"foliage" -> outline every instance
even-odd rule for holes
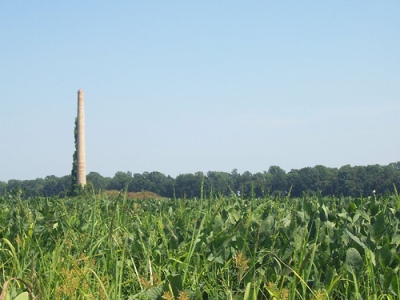
[[[71,180],[70,187],[68,191],[68,195],[70,196],[74,196],[78,195],[81,191],[81,187],[79,186],[77,182],[78,174],[78,156],[77,152],[78,140],[78,118],[75,118],[74,135],[74,139],[75,149],[73,155],[73,160],[71,174]]]
[[[113,190],[133,192],[149,191],[168,198],[200,198],[204,195],[223,196],[239,195],[248,198],[256,197],[260,198],[269,195],[278,196],[276,195],[286,196],[288,192],[293,197],[300,197],[304,194],[315,195],[320,192],[324,196],[334,195],[339,196],[349,196],[356,197],[369,195],[375,190],[377,194],[394,193],[393,184],[400,187],[400,163],[393,163],[386,166],[375,165],[365,166],[353,166],[347,165],[340,168],[328,168],[320,165],[291,171],[287,173],[278,166],[272,166],[266,171],[253,174],[247,171],[241,174],[235,169],[231,173],[212,171],[206,173],[198,172],[194,174],[181,174],[174,178],[158,172],[145,172],[141,174],[128,172],[117,172],[113,178],[103,177],[98,172],[92,172],[87,175],[87,182],[93,185],[95,191]],[[44,179],[26,180],[9,180],[7,184],[0,182],[0,195],[4,195],[4,191],[22,190],[25,198],[41,196],[55,196],[76,195],[82,192],[76,185],[76,158],[74,153],[74,165],[72,175],[58,178],[54,176],[48,176]]]
[[[19,194],[8,194],[0,198],[0,260],[1,282],[9,282],[6,293],[12,299],[18,295],[37,297],[41,299],[290,299],[380,299],[392,299],[400,294],[400,242],[399,221],[400,198],[396,191],[393,195],[360,197],[324,197],[320,194],[295,198],[266,196],[262,198],[245,199],[237,196],[223,197],[205,196],[199,199],[128,199],[126,193],[91,194],[67,199],[37,197],[24,202]]]

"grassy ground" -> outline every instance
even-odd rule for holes
[[[88,195],[70,199],[38,198],[25,201],[10,195],[0,198],[0,280],[4,284],[1,297],[25,299],[36,297],[43,299],[313,299],[396,299],[400,295],[399,258],[400,246],[399,216],[400,197],[396,195],[362,198],[324,198],[317,196],[294,199],[270,197],[244,200],[236,197],[195,199],[152,199],[148,196],[137,199],[133,195],[114,193]]]

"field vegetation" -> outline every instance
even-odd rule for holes
[[[137,199],[126,193],[101,193],[89,192],[74,198],[36,197],[24,201],[19,192],[7,193],[0,198],[0,280],[3,285],[0,299],[247,299],[397,299],[400,294],[400,233],[399,228],[400,198],[395,189],[393,194],[352,197],[324,197],[321,193],[293,198],[288,195],[266,195],[262,197],[216,196],[211,192],[205,193],[202,185],[200,197],[190,199],[168,198],[147,198]]]

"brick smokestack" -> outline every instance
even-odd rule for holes
[[[83,187],[86,185],[86,166],[85,143],[85,124],[84,101],[84,92],[81,88],[78,91],[78,113],[77,130],[78,128],[77,135],[77,185]]]

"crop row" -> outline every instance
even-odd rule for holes
[[[16,195],[0,197],[0,275],[10,297],[25,297],[47,299],[337,299],[359,298],[394,299],[400,294],[400,240],[399,221],[400,197],[396,194],[384,197],[346,198],[323,197],[319,195],[300,198],[265,197],[245,200],[238,197],[221,197],[189,200],[171,199],[130,200],[122,193],[117,196],[98,194],[68,199],[48,198],[36,198],[25,202]]]

